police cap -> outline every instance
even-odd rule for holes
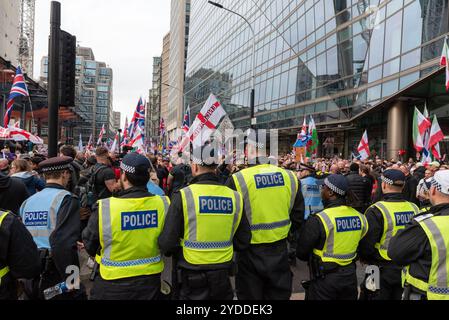
[[[130,174],[137,175],[145,173],[149,173],[148,172],[151,166],[150,161],[145,157],[144,156],[137,153],[128,153],[123,159],[121,163],[120,168],[126,173]]]
[[[324,181],[324,185],[325,185],[334,192],[341,196],[345,196],[347,191],[348,191],[348,183],[346,177],[342,175],[338,175],[334,174],[335,175],[329,175]]]
[[[405,177],[404,173],[400,170],[394,169],[389,169],[385,171],[381,177],[381,180],[387,184],[401,187],[404,186],[406,177]]]
[[[443,170],[445,171],[440,171],[436,172],[432,180],[432,186],[436,187],[437,190],[442,193],[446,195],[449,195],[449,170]]]
[[[70,169],[70,165],[73,161],[73,158],[65,156],[61,156],[63,157],[56,157],[43,161],[39,163],[39,168],[43,173],[54,172],[69,170]]]

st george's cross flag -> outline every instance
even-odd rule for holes
[[[106,132],[105,128],[104,127],[104,123],[100,132],[98,142],[97,140],[97,145],[100,145],[102,143],[103,137]]]
[[[190,140],[195,148],[203,146],[209,139],[214,132],[218,127],[220,123],[224,116],[226,116],[226,112],[221,104],[218,100],[215,95],[211,94],[201,110],[198,114],[185,137],[181,142],[180,147],[182,149],[184,149]]]
[[[369,143],[368,138],[367,131],[365,131],[363,135],[360,143],[357,150],[360,156],[360,158],[362,161],[368,159],[370,155]]]

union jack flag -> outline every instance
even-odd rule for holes
[[[13,82],[8,101],[7,102],[7,110],[4,117],[4,127],[7,128],[10,120],[10,118],[14,104],[14,99],[21,96],[28,97],[29,97],[29,94],[21,68],[18,66],[16,70],[16,74]]]
[[[184,116],[182,127],[182,129],[185,133],[189,133],[188,132],[190,128],[190,106],[188,106],[186,112]]]
[[[142,130],[145,126],[145,105],[142,99],[143,98],[140,98],[129,127],[128,133],[131,140],[134,138],[138,125]]]

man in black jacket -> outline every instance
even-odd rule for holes
[[[11,211],[15,214],[19,214],[19,209],[22,204],[29,196],[28,190],[23,182],[17,179],[13,179],[0,173],[0,209]]]
[[[353,208],[363,214],[369,205],[371,200],[372,185],[368,178],[363,177],[359,174],[360,166],[356,163],[352,163],[350,167],[350,172],[347,177],[348,185],[348,189],[352,194],[354,198],[350,204]]]
[[[0,275],[3,270],[8,270],[6,274],[0,276],[0,300],[17,300],[17,295],[16,279],[30,279],[39,276],[41,266],[37,247],[28,231],[16,215],[0,211]]]
[[[403,165],[399,168],[404,174],[406,178],[405,183],[404,189],[403,191],[404,199],[410,202],[412,202],[419,206],[420,204],[418,199],[416,195],[416,193],[419,182],[416,177],[410,174],[410,170],[407,165]]]
[[[162,253],[168,256],[173,256],[174,260],[173,273],[174,285],[178,294],[180,299],[197,300],[232,300],[234,295],[232,289],[229,279],[229,275],[232,267],[232,260],[217,263],[199,264],[188,263],[184,254],[185,250],[181,245],[180,239],[185,239],[185,232],[184,227],[186,223],[184,220],[183,197],[181,192],[187,193],[184,188],[182,191],[173,193],[172,202],[168,212],[163,230],[159,238],[159,243]],[[192,164],[192,174],[194,177],[189,186],[211,186],[210,190],[216,186],[231,191],[219,183],[219,179],[215,172],[216,164],[207,165],[199,160],[200,164]],[[249,248],[251,237],[251,233],[249,224],[243,210],[241,219],[232,238],[232,242],[233,250],[240,252]],[[196,254],[206,261],[209,257],[206,250],[203,256],[200,251]],[[226,215],[217,214],[209,216],[214,218],[223,219]],[[212,201],[214,197],[208,196]],[[213,221],[209,220],[207,221],[213,223]],[[192,193],[193,197],[197,196]]]

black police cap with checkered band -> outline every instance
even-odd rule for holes
[[[345,196],[348,189],[348,183],[346,177],[341,175],[330,175],[324,180],[324,184],[330,189],[334,192],[342,196]]]
[[[137,174],[142,173],[149,170],[151,166],[150,161],[145,157],[137,153],[128,153],[123,159],[121,163],[120,168],[125,172],[131,174]]]
[[[381,180],[389,185],[402,186],[405,184],[405,180],[406,178],[403,172],[399,170],[395,169],[390,169],[385,171],[381,177]]]
[[[68,170],[70,169],[70,165],[73,161],[74,160],[70,157],[65,156],[61,157],[56,157],[43,161],[39,164],[39,169],[44,173],[61,171]]]

